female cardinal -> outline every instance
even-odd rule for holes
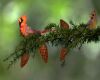
[[[87,24],[88,28],[91,29],[95,29],[96,27],[97,19],[96,15],[96,11],[94,10],[91,12],[90,19]]]

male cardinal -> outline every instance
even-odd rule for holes
[[[26,37],[32,34],[37,34],[37,33],[41,35],[44,31],[40,31],[32,29],[27,25],[27,16],[23,15],[24,16],[21,16],[18,20],[19,23],[21,36]],[[47,47],[46,45],[43,45],[39,47],[40,53],[42,57],[42,58],[47,64],[48,58],[48,54]],[[21,58],[21,67],[25,66],[25,63],[26,65],[29,59],[29,54],[27,53],[26,55],[26,53],[22,55]],[[45,57],[46,55],[47,57]]]
[[[97,21],[96,12],[97,11],[93,10],[90,15],[90,19],[87,24],[87,25],[89,29],[96,29],[96,25]]]
[[[68,53],[68,50],[65,48],[61,48],[60,57],[60,59],[63,63],[65,61],[65,57]],[[69,29],[69,27],[68,22],[67,24],[64,20],[60,19],[60,27],[64,29]]]
[[[24,16],[21,16],[18,20],[20,28],[20,32],[22,36],[26,37],[30,35],[31,34],[33,34],[39,32],[39,31],[31,29],[27,24],[26,21],[27,23],[27,18],[24,14]]]

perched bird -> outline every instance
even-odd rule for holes
[[[30,35],[31,34],[33,34],[37,32],[37,31],[30,28],[27,24],[27,16],[23,15],[25,16],[21,16],[18,20],[20,28],[20,32],[22,36],[26,37]]]
[[[60,56],[60,61],[65,62],[65,58],[68,53],[68,49],[63,47],[62,49],[61,47]],[[69,27],[68,22],[67,24],[64,20],[60,19],[60,27],[64,29],[69,29]]]
[[[90,15],[90,18],[87,24],[88,28],[91,29],[96,29],[97,19],[96,15],[96,11],[94,10],[93,10]]]

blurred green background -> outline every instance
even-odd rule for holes
[[[14,64],[12,68],[9,70],[7,70],[7,66],[9,62],[3,62],[3,59],[8,56],[11,52],[13,52],[16,46],[19,42],[20,40],[19,27],[18,22],[18,18],[22,15],[27,15],[28,17],[28,25],[35,29],[43,29],[48,23],[52,23],[53,22],[59,24],[59,19],[63,19],[68,22],[71,20],[78,24],[82,22],[86,23],[89,19],[89,15],[92,10],[95,9],[97,13],[98,20],[98,24],[96,25],[100,25],[99,20],[100,22],[100,0],[0,0],[0,80],[100,80],[100,55],[100,42],[96,43],[92,42],[88,44],[84,44],[81,50],[79,50],[76,48],[71,51],[70,52],[66,58],[66,63],[64,67],[62,67],[60,66],[59,57],[59,47],[56,47],[48,46],[49,48],[49,60],[48,64],[45,64],[41,58],[41,57],[38,52],[35,57],[30,59],[28,63],[24,68],[20,68],[19,63],[20,65],[20,61],[18,60],[16,64]]]

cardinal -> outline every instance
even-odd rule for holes
[[[90,18],[87,24],[88,28],[91,29],[96,29],[97,19],[96,15],[96,11],[94,10],[93,10],[90,15]]]
[[[24,14],[24,16],[21,16],[18,20],[20,28],[20,32],[22,36],[26,37],[30,35],[30,34],[34,34],[36,32],[30,28],[27,24],[26,21],[27,23],[27,18]]]
[[[63,47],[62,49],[61,47],[60,56],[60,60],[63,62],[65,62],[65,58],[68,53],[68,49]],[[60,19],[60,27],[64,29],[69,29],[69,27],[68,22],[67,24],[64,20]]]

